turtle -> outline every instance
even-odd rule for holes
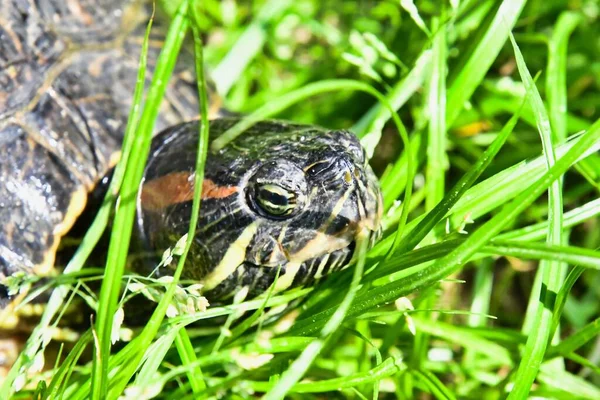
[[[0,3],[0,226],[0,278],[19,272],[44,276],[54,271],[58,244],[82,213],[90,193],[105,179],[117,161],[134,89],[144,28],[149,18],[146,5],[118,0],[91,1],[79,0],[10,0]],[[367,231],[374,239],[380,230],[382,200],[376,177],[356,136],[347,130],[335,130],[284,121],[260,121],[218,152],[209,154],[205,168],[199,224],[182,278],[201,283],[210,299],[225,299],[246,285],[254,296],[265,291],[277,278],[276,291],[307,284],[346,265],[353,256],[357,234]],[[137,239],[146,265],[156,265],[156,257],[187,233],[190,218],[199,121],[195,76],[184,56],[179,60],[159,112],[152,147],[137,199]],[[236,123],[239,118],[223,117],[210,121],[211,141]],[[157,274],[172,274],[172,267],[158,269]],[[150,63],[157,48],[149,54]]]
[[[315,126],[273,120],[259,122],[218,152],[208,154],[206,164],[198,226],[183,275],[184,279],[202,283],[208,299],[219,299],[231,296],[242,287],[248,287],[251,295],[260,294],[270,288],[279,272],[274,291],[311,284],[317,279],[348,264],[353,255],[358,235],[364,232],[374,241],[378,237],[382,205],[376,178],[369,165],[365,152],[354,134],[346,130],[329,130]],[[151,249],[160,250],[172,245],[187,232],[192,209],[194,169],[198,139],[198,122],[191,122],[169,127],[156,137],[144,174],[144,180],[137,199],[138,231],[143,243]],[[210,123],[211,135],[217,136],[237,123],[237,119],[219,118]]]

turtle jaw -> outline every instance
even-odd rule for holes
[[[291,287],[309,285],[313,282],[328,275],[333,272],[339,271],[349,264],[354,256],[356,245],[356,241],[352,241],[346,246],[336,250],[330,251],[318,256],[302,261],[290,261],[285,264],[281,265],[282,269],[276,282],[275,279],[278,267],[270,267],[253,265],[255,268],[272,271],[272,278],[275,285],[275,291],[281,291]]]
[[[232,298],[239,288],[247,286],[250,290],[248,294],[252,297],[268,292],[272,285],[275,293],[284,291],[289,288],[310,285],[317,280],[342,269],[349,264],[353,257],[355,248],[355,242],[351,242],[348,246],[301,262],[295,261],[286,262],[275,266],[271,265],[263,265],[245,261],[235,269],[234,273],[219,285],[209,289],[205,296],[210,300]]]
[[[355,178],[357,196],[356,194],[357,207],[359,211],[359,229],[357,229],[357,237],[362,234],[366,233],[369,238],[371,248],[381,236],[382,232],[381,222],[383,211],[383,199],[377,178],[368,164],[367,164],[360,176]]]

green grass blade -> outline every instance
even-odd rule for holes
[[[405,173],[409,159],[412,160],[413,171],[416,171],[422,158],[422,148],[423,136],[425,135],[420,132],[415,132],[410,138],[410,153],[404,150],[398,159],[390,169],[389,167],[380,179],[380,185],[382,193],[385,211],[389,209],[396,201],[400,195],[405,189],[408,181]],[[399,212],[396,221],[401,217]]]
[[[197,357],[187,331],[185,327],[183,327],[179,330],[175,340],[176,347],[181,359],[182,365],[188,365],[197,361]],[[191,385],[193,393],[197,395],[206,389],[206,385],[203,379],[202,369],[198,366],[187,372],[188,379]]]
[[[472,186],[491,163],[502,147],[512,132],[520,116],[519,110],[506,124],[497,136],[493,143],[486,150],[473,166],[470,171],[465,174],[448,193],[439,204],[434,207],[403,240],[398,249],[399,252],[404,252],[412,249],[421,242],[434,226],[440,222],[455,205],[467,191]]]
[[[399,118],[392,107],[387,98],[371,86],[360,81],[345,79],[336,79],[310,83],[299,89],[294,90],[273,100],[256,110],[245,118],[222,134],[211,143],[211,151],[218,151],[224,147],[247,129],[259,121],[271,117],[295,104],[312,96],[329,92],[336,92],[346,90],[352,90],[365,92],[377,98],[386,110],[399,121]],[[399,126],[396,127],[401,130]]]
[[[140,364],[142,364],[134,382],[131,386],[141,388],[147,387],[153,385],[156,380],[156,375],[158,370],[163,362],[166,355],[171,348],[177,337],[179,331],[177,329],[173,329],[160,337],[148,347]]]
[[[447,44],[446,4],[441,4],[439,16],[432,18],[433,44],[432,49],[433,55],[432,66],[428,84],[427,96],[426,101],[429,121],[426,154],[425,177],[425,211],[431,211],[444,197],[446,171],[449,167],[446,151],[447,143],[446,109]],[[429,335],[417,330],[414,341],[413,353],[408,363],[411,369],[416,370],[421,369],[429,347]],[[436,301],[437,296],[432,291],[423,302],[422,307],[427,308]],[[401,231],[396,234],[395,242],[400,246],[401,242]],[[388,256],[397,249],[393,244]],[[402,208],[410,208],[408,204]],[[430,239],[435,241],[435,236]]]
[[[593,362],[587,359],[586,358],[575,353],[571,353],[563,355],[564,357],[577,363],[584,367],[588,368],[596,374],[600,374],[600,368]]]
[[[452,400],[456,398],[452,392],[437,378],[434,374],[427,370],[412,370],[411,374],[421,382],[424,386],[428,387],[433,396],[437,399],[442,400]]]
[[[557,260],[543,260],[538,271],[541,277],[541,286],[536,293],[535,285],[530,297],[530,301],[523,328],[529,333],[529,338],[523,352],[522,359],[514,379],[515,384],[509,395],[509,399],[520,399],[527,396],[541,364],[549,340],[555,296],[560,289],[563,275],[561,271],[565,268]],[[553,168],[556,162],[556,158],[553,146],[553,137],[547,112],[540,95],[530,74],[518,46],[511,34],[510,38],[512,43],[520,75],[528,94],[528,98],[536,117],[537,125],[541,138],[545,158],[549,169]],[[561,178],[552,183],[549,191],[548,230],[547,243],[553,245],[560,245],[563,241],[562,237],[563,203]]]
[[[304,382],[298,383],[291,387],[289,393],[321,393],[342,390],[371,383],[405,370],[406,366],[400,361],[392,358],[388,358],[372,369],[366,372],[355,374],[345,377],[326,380],[322,380],[318,382]],[[274,385],[269,382],[253,382],[247,381],[243,383],[248,385],[254,390],[260,392],[268,392]]]
[[[547,353],[547,357],[550,358],[558,354],[567,355],[572,352],[574,352],[596,337],[600,334],[600,318],[597,318],[575,333],[549,349]]]
[[[500,172],[467,190],[456,202],[449,213],[450,227],[460,226],[466,218],[476,219],[503,205],[521,193],[536,180],[542,177],[546,168],[544,158],[540,156],[534,159],[521,162]],[[567,223],[576,224],[587,219],[586,215],[594,215],[597,203],[591,201],[588,207],[581,208],[579,216],[574,209]],[[370,251],[369,256],[373,258],[379,257],[386,253],[394,240],[394,236],[387,236],[376,244],[374,248]],[[562,156],[569,150],[578,139],[579,135],[569,138],[568,142],[556,148],[557,156]],[[577,161],[579,162],[592,155],[600,149],[600,143],[596,142],[584,152]],[[540,231],[541,227],[546,227],[545,223],[537,224],[531,234],[536,238],[541,238],[545,236],[546,230]],[[423,221],[424,216],[419,216],[407,224],[406,232],[410,232]],[[393,225],[398,218],[396,212],[384,216],[384,226]],[[512,237],[512,233],[508,232],[506,234]],[[429,231],[424,229],[425,234]]]
[[[451,227],[459,226],[466,218],[476,219],[499,207],[523,192],[534,181],[543,176],[547,167],[543,157],[538,157],[532,160],[527,160],[508,168],[472,187],[455,205],[451,210],[450,223]],[[573,139],[555,149],[557,157],[561,157],[572,147]],[[600,149],[600,144],[595,143],[582,154],[582,159]]]
[[[435,321],[418,317],[415,313],[414,319],[415,325],[417,330],[421,330],[429,334],[443,339],[449,342],[457,344],[466,349],[472,350],[486,356],[490,362],[500,365],[505,365],[509,366],[514,365],[509,351],[504,347],[494,343],[486,339],[482,339],[479,335],[471,332],[464,328],[455,326],[439,321]]]
[[[267,304],[269,300],[272,296],[274,292],[275,286],[279,276],[280,269],[278,269],[274,282],[270,287],[264,300],[260,307],[249,317],[238,323],[231,331],[231,333],[227,340],[227,344],[231,344],[252,326],[263,314]]]
[[[215,83],[219,95],[224,96],[228,93],[232,86],[238,79],[251,60],[262,50],[267,39],[267,33],[265,26],[271,21],[280,17],[293,3],[291,0],[268,0],[263,5],[254,22],[250,23],[235,44],[221,61],[214,69],[211,76]]]
[[[485,327],[489,319],[484,316],[490,314],[490,306],[492,298],[492,292],[494,284],[494,264],[492,258],[485,258],[479,265],[475,272],[473,292],[473,296],[470,309],[470,314],[468,318],[468,326],[473,327]],[[475,361],[475,354],[471,350],[467,349],[465,356],[465,363],[468,364]]]
[[[447,102],[447,118],[448,126],[452,124],[467,102],[475,90],[480,84],[508,38],[510,31],[515,24],[526,2],[525,0],[503,0],[491,23],[482,36],[477,45],[470,55],[468,59],[448,89]]]
[[[261,298],[249,300],[236,306],[229,305],[218,307],[211,307],[204,312],[191,315],[179,315],[176,317],[172,318],[168,321],[170,325],[177,324],[189,325],[190,324],[202,320],[229,315],[232,313],[242,310],[255,310],[264,306],[267,307],[275,307],[285,305],[295,300],[304,297],[313,290],[310,288],[290,290],[277,296],[272,296],[265,304],[265,300]]]
[[[208,97],[204,72],[202,43],[196,26],[192,25],[194,40],[196,71],[198,75],[198,90],[200,98],[201,120],[194,178],[194,196],[192,206],[192,210],[187,238],[183,254],[180,258],[173,276],[173,280],[169,285],[165,294],[161,300],[145,328],[139,336],[138,346],[143,350],[147,349],[153,339],[156,335],[172,298],[174,294],[195,234],[198,221],[204,172],[208,148],[209,131],[208,114]],[[116,379],[118,383],[111,391],[115,396],[119,394],[135,371],[142,355],[138,352],[134,352],[132,359],[125,364]],[[178,21],[178,25],[174,25],[183,33],[189,24],[187,17],[187,4],[182,4],[182,8],[178,16],[181,20],[173,19],[172,26]],[[195,8],[191,7],[192,15],[196,21]]]
[[[579,278],[585,270],[585,268],[580,266],[576,266],[568,273],[558,294],[554,306],[554,312],[552,325],[551,332],[551,338],[554,334],[559,325],[561,315],[569,295],[573,287]]]
[[[425,79],[429,75],[432,59],[432,51],[428,49],[421,52],[415,63],[413,69],[401,80],[395,84],[386,96],[393,110],[398,110],[421,88]],[[380,135],[384,125],[389,121],[392,116],[392,112],[382,104],[378,103],[373,106],[369,110],[352,128],[359,138],[370,143],[378,143]],[[375,137],[370,138],[371,134]]]
[[[482,91],[484,93],[479,105],[485,114],[491,116],[499,115],[504,113],[513,114],[521,105],[521,94],[500,92],[502,94],[491,93],[487,93],[488,91],[495,92],[495,87],[499,85],[501,81],[484,81]],[[572,113],[567,112],[566,117],[566,128],[568,133],[576,133],[586,129],[590,125],[590,121],[583,118]],[[536,122],[534,113],[530,106],[526,106],[522,114],[521,120],[532,127],[536,127]]]
[[[517,257],[523,259],[545,260],[547,261],[554,260],[570,264],[578,264],[584,267],[594,269],[600,269],[600,252],[579,247],[533,243],[529,242],[515,242],[494,240],[491,245],[487,246],[482,249],[482,253]]]
[[[398,253],[381,263],[378,267],[367,273],[363,279],[363,283],[369,283],[381,278],[387,278],[393,274],[397,273],[403,276],[402,273],[410,268],[447,255],[464,241],[460,240],[448,240],[442,242],[430,245],[403,253]]]
[[[548,68],[546,83],[546,89],[548,100],[550,120],[555,141],[560,142],[565,140],[567,136],[567,58],[567,50],[568,40],[570,35],[576,27],[580,20],[579,14],[572,12],[563,12],[560,16],[557,22],[552,35],[549,41]]]
[[[547,363],[542,366],[539,380],[547,387],[558,389],[563,398],[570,398],[594,400],[600,398],[600,391],[597,386],[585,380],[581,377],[565,371],[556,371],[556,369],[551,369]]]
[[[264,299],[256,299],[241,304],[236,307],[226,306],[209,308],[206,312],[189,315],[180,315],[169,320],[167,326],[171,328],[173,333],[177,331],[183,326],[186,326],[195,322],[228,315],[234,312],[238,312],[242,307],[246,310],[255,310],[263,306],[265,302]],[[140,335],[135,338],[123,349],[112,357],[109,362],[109,367],[111,371],[116,371],[119,367],[130,365],[133,358],[137,359],[140,349],[147,349],[149,345],[141,344],[141,340],[145,338]],[[302,289],[291,291],[281,295],[272,297],[267,303],[265,307],[276,307],[289,304],[291,302],[307,295],[312,290],[308,289]],[[91,384],[90,379],[82,384],[78,384],[76,389],[69,397],[70,400],[81,400],[89,398],[89,389]],[[121,372],[113,381],[123,381],[119,384],[126,384],[130,376]],[[205,365],[199,361],[198,365]],[[148,349],[144,352],[148,354]],[[183,370],[187,371],[187,367]]]
[[[427,145],[426,188],[425,209],[430,212],[444,197],[445,182],[445,174],[448,167],[446,152],[447,139],[446,116],[446,56],[447,48],[446,27],[443,22],[446,11],[442,11],[441,16],[433,20],[433,29],[435,33],[433,40],[433,58],[427,98],[427,108],[430,115]]]
[[[77,343],[62,362],[62,365],[54,375],[48,387],[48,399],[55,399],[59,398],[60,392],[63,387],[68,382],[69,376],[73,371],[73,367],[82,354],[85,349],[92,339],[92,333],[89,329],[80,337]]]
[[[478,259],[490,255],[515,257],[527,260],[556,260],[572,264],[581,264],[583,268],[600,269],[600,252],[579,247],[567,246],[556,246],[552,245],[517,241],[503,241],[494,239],[490,244],[484,246],[470,260]],[[376,269],[364,277],[363,283],[372,282],[382,278],[389,280],[397,280],[418,272],[426,266],[416,267],[427,262],[447,255],[465,240],[449,240],[443,242],[427,246],[405,253],[400,254],[384,262]]]
[[[600,198],[589,202],[581,206],[564,213],[563,225],[563,229],[571,228],[587,220],[597,216],[600,214]],[[546,235],[548,223],[545,221],[540,223],[513,230],[502,234],[498,236],[498,240],[523,240],[532,241],[540,239]]]
[[[94,360],[91,398],[97,400],[106,399],[108,388],[108,359],[110,355],[112,324],[112,320],[117,308],[117,302],[121,287],[121,279],[125,265],[134,221],[136,203],[135,199],[143,173],[146,159],[149,151],[153,128],[166,87],[167,83],[175,65],[176,56],[182,43],[187,26],[187,20],[179,13],[173,20],[166,38],[164,47],[158,60],[153,80],[149,90],[143,112],[141,116],[130,156],[127,162],[120,198],[115,216],[114,226],[110,241],[105,276],[101,289],[98,312],[95,327],[100,347]]]

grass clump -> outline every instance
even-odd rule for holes
[[[46,343],[43,333],[69,292],[64,286],[52,296],[50,309],[1,388],[0,398],[180,398],[321,398],[324,393],[341,398],[560,398],[600,398],[600,370],[597,366],[599,306],[597,286],[600,266],[600,203],[598,199],[600,133],[596,45],[600,9],[595,1],[583,1],[580,7],[564,2],[526,0],[359,2],[305,0],[255,3],[219,1],[164,3],[172,22],[141,115],[132,111],[122,159],[106,202],[67,271],[79,270],[105,225],[117,191],[124,198],[137,190],[159,101],[181,46],[195,52],[200,95],[205,95],[203,65],[214,72],[216,86],[229,109],[249,116],[212,146],[217,149],[258,119],[276,117],[340,128],[352,127],[370,155],[381,182],[385,208],[383,238],[370,249],[359,243],[357,263],[314,286],[247,300],[240,296],[232,303],[163,318],[177,289],[177,275],[165,285],[164,295],[150,321],[123,346],[110,343],[121,328],[113,315],[118,314],[134,206],[120,202],[114,220],[105,276],[92,329],[81,335],[51,371],[27,375]],[[204,122],[199,152],[205,155],[209,144]],[[88,276],[74,273],[68,282],[77,288]],[[179,272],[190,242],[185,241],[177,259]],[[135,103],[141,105],[142,79],[138,80]],[[196,179],[202,179],[203,157],[198,158]],[[93,361],[84,362],[79,358],[91,348]],[[207,117],[207,101],[202,101],[201,118]],[[199,208],[199,193],[195,193],[195,219]],[[141,59],[140,77],[144,75],[145,59]],[[193,220],[188,240],[196,230]]]

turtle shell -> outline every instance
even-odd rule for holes
[[[88,1],[82,0],[11,0],[0,2],[0,227],[0,278],[18,271],[46,275],[53,265],[60,238],[69,230],[85,206],[88,193],[117,161],[135,84],[143,35],[149,15],[146,9],[137,4],[119,0]],[[169,84],[156,126],[156,131],[196,116],[197,110],[194,76],[180,61]],[[148,78],[160,44],[155,38],[148,59]]]

